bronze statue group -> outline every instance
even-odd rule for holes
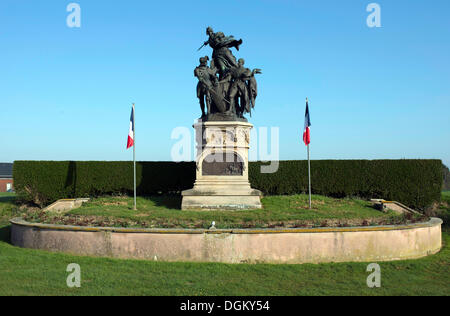
[[[214,33],[212,28],[208,27],[206,32],[209,38],[199,50],[204,47],[209,45],[213,50],[212,59],[208,67],[209,57],[207,56],[200,58],[200,64],[194,71],[194,75],[198,78],[199,82],[197,86],[197,96],[199,97],[202,114],[201,120],[221,121],[232,120],[245,120],[244,113],[250,113],[255,105],[255,100],[257,96],[257,83],[254,75],[262,73],[260,69],[251,70],[244,67],[245,61],[242,59],[236,60],[230,49],[234,47],[238,50],[243,41],[237,40],[232,36],[226,36],[221,32]]]

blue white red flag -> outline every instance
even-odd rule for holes
[[[134,134],[135,130],[134,121],[134,105],[133,105],[131,114],[129,131],[127,143],[127,149],[128,149],[134,146]]]
[[[303,140],[306,146],[308,146],[310,143],[310,130],[311,124],[310,115],[309,111],[308,100],[306,100],[306,106],[305,121],[303,135]]]

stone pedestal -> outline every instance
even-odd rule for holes
[[[197,150],[197,164],[196,181],[193,189],[182,192],[182,209],[203,209],[207,210],[218,209],[261,209],[261,192],[251,188],[248,178],[248,154],[250,139],[250,131],[254,126],[246,122],[209,121],[207,122],[198,122],[194,126],[196,132]]]

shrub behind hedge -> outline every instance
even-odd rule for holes
[[[437,160],[324,160],[311,162],[312,178],[312,190],[314,194],[336,197],[382,198],[401,202],[411,207],[422,210],[440,200],[442,183],[442,162]],[[22,200],[44,206],[62,198],[88,197],[115,194],[129,194],[133,192],[133,162],[62,162],[16,161],[14,165],[14,182],[16,191]],[[169,194],[192,188],[195,180],[195,163],[191,162],[182,163],[164,162],[137,162],[137,194],[142,195]],[[261,162],[250,163],[249,175],[252,186],[267,195],[288,195],[308,192],[307,161],[281,161],[278,172],[271,174],[261,174]]]

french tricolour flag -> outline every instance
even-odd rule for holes
[[[306,101],[306,106],[305,121],[303,135],[303,140],[306,146],[308,146],[310,143],[310,131],[311,123],[309,109],[308,102],[308,98]]]
[[[128,149],[134,146],[134,133],[135,129],[134,122],[134,105],[133,105],[131,114],[129,131],[127,143],[127,149]]]

